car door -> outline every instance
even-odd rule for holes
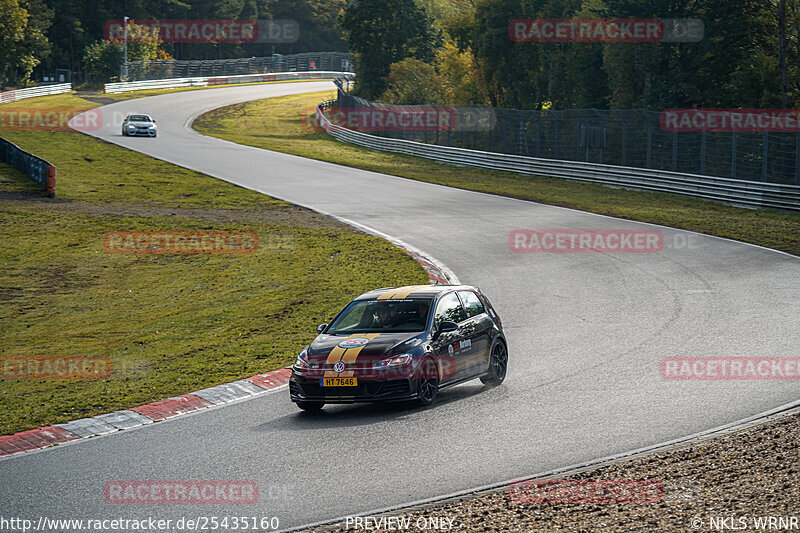
[[[459,325],[458,330],[440,333],[433,343],[434,351],[439,365],[441,382],[445,383],[462,379],[468,375],[467,371],[471,349],[467,330],[461,326],[467,317],[460,300],[455,292],[450,292],[439,298],[436,305],[433,324],[433,331],[437,331],[439,324],[444,321],[451,321]]]
[[[490,346],[491,332],[494,325],[479,297],[473,291],[463,290],[457,292],[461,301],[467,317],[462,326],[470,347],[469,357],[465,362],[467,375],[472,376],[484,374],[488,369],[490,358]]]

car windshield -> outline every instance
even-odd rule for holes
[[[431,303],[431,299],[379,300],[357,300],[350,303],[345,309],[329,326],[327,333],[331,334],[344,333],[411,332],[420,332],[425,330]]]
[[[129,121],[144,122],[152,122],[151,118],[149,116],[145,115],[130,115],[128,119]]]

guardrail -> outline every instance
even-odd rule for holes
[[[335,71],[306,71],[302,72],[288,72],[261,74],[227,76],[180,78],[111,83],[105,84],[104,93],[117,93],[149,89],[195,87],[204,87],[220,85],[243,83],[258,83],[276,81],[309,80],[316,79],[329,79],[339,77],[352,76],[352,73]]]
[[[22,89],[7,91],[0,94],[0,103],[11,102],[33,97],[57,94],[65,93],[72,90],[72,83],[64,83],[62,84],[46,85]]]
[[[547,159],[435,145],[406,140],[381,137],[352,130],[330,123],[323,110],[331,107],[337,101],[333,100],[319,105],[316,114],[320,127],[337,140],[380,151],[386,151],[425,158],[448,164],[563,178],[574,181],[589,182],[634,189],[674,193],[750,207],[773,208],[800,211],[800,186],[777,184],[647,169],[571,161]]]
[[[176,78],[243,75],[279,72],[324,71],[333,71],[348,72],[352,70],[350,54],[346,52],[307,52],[296,54],[275,54],[270,56],[205,60],[150,60],[130,61],[120,65],[120,79],[127,79],[131,81]]]
[[[23,150],[13,143],[0,137],[0,160],[9,163],[41,185],[45,188],[50,196],[55,196],[56,176],[56,167],[45,160]]]

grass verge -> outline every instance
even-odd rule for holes
[[[560,179],[446,165],[415,157],[373,151],[339,142],[322,132],[311,130],[303,117],[320,102],[335,97],[335,91],[324,91],[249,102],[225,107],[204,114],[195,121],[194,127],[202,133],[239,143],[417,180],[512,197],[617,217],[679,228],[756,244],[800,255],[800,215],[772,210],[754,210],[730,206],[679,195],[618,189],[595,184],[578,183]]]
[[[378,286],[427,283],[427,275],[412,258],[387,242],[288,203],[70,131],[4,132],[2,136],[58,166],[58,197],[46,199],[36,184],[8,165],[0,164],[0,287],[0,356],[21,359],[32,356],[108,356],[114,372],[106,379],[82,381],[0,379],[0,435],[125,408],[262,373],[291,363],[300,347],[314,338],[316,325],[331,318],[353,295]],[[260,244],[256,253],[229,255],[119,255],[104,252],[103,233],[127,230],[224,230],[257,232]],[[32,106],[88,108],[98,105],[72,94],[31,99]]]

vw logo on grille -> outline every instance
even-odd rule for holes
[[[345,364],[341,361],[339,361],[334,364],[334,369],[337,373],[341,373],[345,368]]]

